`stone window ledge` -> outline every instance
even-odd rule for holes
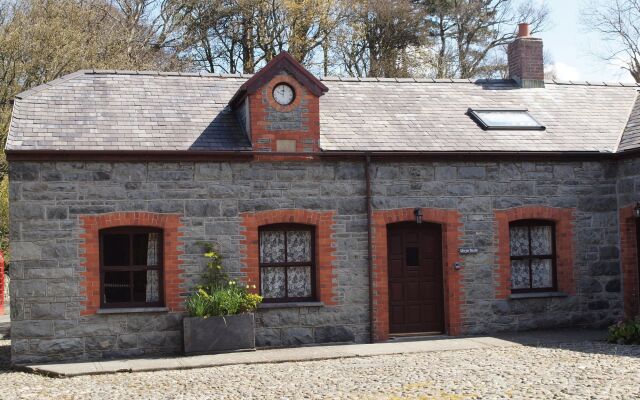
[[[140,313],[161,313],[168,312],[170,308],[164,307],[139,307],[137,308],[111,308],[99,309],[95,312],[98,314],[119,314]]]
[[[563,292],[533,292],[531,293],[514,293],[509,296],[509,299],[515,300],[518,299],[542,298],[564,297],[568,297],[568,294]]]
[[[313,307],[323,307],[325,303],[321,302],[290,302],[286,303],[262,303],[258,305],[258,309],[271,309],[290,308]]]

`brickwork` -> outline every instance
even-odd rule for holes
[[[183,300],[180,295],[185,289],[182,285],[182,272],[180,256],[182,252],[183,244],[181,239],[183,234],[179,229],[182,225],[180,221],[180,215],[174,214],[163,214],[144,212],[116,212],[96,215],[80,215],[80,225],[84,232],[80,236],[83,241],[80,245],[80,256],[85,258],[81,264],[84,270],[80,274],[80,296],[84,298],[81,303],[80,315],[93,315],[99,309],[100,301],[99,240],[99,231],[103,229],[122,226],[134,226],[159,228],[163,230],[163,289],[165,304],[169,311],[183,311]]]
[[[297,81],[293,76],[283,73],[276,76],[257,92],[249,96],[251,133],[253,148],[258,151],[277,152],[277,140],[296,140],[295,151],[301,153],[314,153],[319,151],[319,98],[312,93],[304,86]],[[283,106],[275,102],[272,94],[274,87],[281,83],[285,83],[291,86],[295,92],[295,98],[291,104]]]
[[[535,219],[555,222],[555,235],[556,267],[557,287],[558,291],[571,295],[576,294],[574,270],[574,239],[573,226],[575,222],[574,209],[565,209],[535,206],[526,206],[511,209],[495,211],[498,269],[496,287],[496,298],[507,299],[511,293],[511,272],[509,232],[509,224],[514,221],[526,219]]]
[[[315,251],[316,267],[316,291],[319,301],[330,306],[336,306],[336,301],[334,287],[334,282],[336,278],[334,270],[335,255],[334,222],[335,211],[318,211],[287,209],[281,210],[265,211],[241,214],[241,225],[240,256],[243,267],[240,271],[244,277],[246,284],[259,286],[259,244],[258,229],[262,226],[281,223],[290,223],[311,225],[315,227],[316,241]]]
[[[408,221],[415,221],[414,209],[411,208],[384,210],[375,210],[372,217],[373,237],[373,309],[374,341],[383,341],[389,339],[389,311],[388,272],[387,225],[394,223]],[[460,308],[464,300],[463,289],[458,274],[452,267],[459,259],[457,250],[460,244],[459,234],[460,216],[456,210],[443,210],[422,208],[423,221],[440,224],[442,231],[443,244],[442,251],[445,305],[445,328],[447,333],[451,335],[460,335],[461,313]]]
[[[259,310],[256,316],[257,343],[261,346],[284,346],[335,341],[367,342],[370,337],[367,242],[364,164],[360,161],[330,161],[325,159],[300,162],[85,162],[11,162],[10,171],[12,355],[17,363],[178,353],[182,350],[181,312],[105,315],[83,315],[85,297],[80,295],[86,261],[81,252],[85,233],[81,221],[89,216],[136,212],[180,216],[181,247],[181,298],[200,282],[205,266],[203,242],[214,243],[224,258],[224,266],[234,280],[247,277],[247,216],[290,216],[292,211],[325,230],[323,218],[332,217],[325,237],[331,237],[332,298],[323,305],[298,305]],[[618,200],[630,205],[636,196],[637,162],[618,166],[611,162],[374,162],[371,167],[373,211],[405,210],[397,218],[413,220],[412,208],[423,207],[425,218],[443,225],[447,258],[443,265],[453,276],[447,283],[448,333],[468,334],[570,326],[604,326],[622,316],[622,291],[619,265]],[[499,271],[496,211],[530,206],[574,210],[574,293],[566,297],[519,299],[505,299],[497,296]],[[384,337],[384,312],[375,311],[379,339]],[[384,263],[384,239],[376,245],[375,264]],[[380,288],[377,299],[384,303],[382,274],[374,277]],[[477,254],[457,254],[459,247],[478,248]],[[459,261],[463,269],[452,271],[454,261]]]
[[[4,252],[0,251],[0,315],[3,315],[5,312],[4,308],[5,306],[5,263],[3,253]]]
[[[182,282],[179,298],[183,298],[199,283],[206,265],[203,242],[213,243],[224,258],[225,268],[233,279],[243,279],[245,265],[241,258],[243,233],[241,229],[243,216],[274,210],[304,210],[304,215],[322,216],[315,220],[323,237],[333,237],[331,248],[323,247],[321,256],[332,269],[324,269],[323,287],[331,280],[331,292],[321,289],[324,306],[299,306],[259,310],[256,316],[257,342],[260,346],[284,346],[323,342],[365,342],[369,339],[366,210],[364,200],[364,169],[360,162],[303,162],[159,163],[11,163],[11,215],[12,277],[13,361],[19,363],[68,360],[79,360],[175,353],[182,351],[182,312],[143,313],[108,315],[103,314],[81,315],[85,308],[81,294],[85,259],[82,252],[85,219],[132,212],[166,216],[167,223],[179,215],[182,248],[178,247]],[[332,224],[325,224],[326,215],[331,215]]]
[[[637,236],[637,227],[638,221],[633,214],[635,203],[620,209],[619,219],[620,221],[620,239],[621,261],[623,285],[623,292],[625,316],[631,318],[637,316],[640,311],[640,289],[638,261]]]
[[[636,203],[640,200],[640,157],[625,160],[620,163],[618,174],[617,189],[618,195],[620,243],[620,253],[625,316],[630,317],[638,315],[640,311],[640,287],[638,273],[638,251],[635,225],[640,222],[634,219],[632,213]]]
[[[615,162],[442,162],[376,162],[371,169],[374,210],[412,209],[416,207],[459,211],[460,215],[460,247],[478,249],[478,253],[459,255],[462,268],[458,273],[464,299],[460,312],[460,333],[465,334],[482,334],[500,331],[509,331],[568,326],[606,326],[622,316],[622,298],[619,269],[616,178],[618,169]],[[513,299],[497,295],[500,291],[496,211],[522,207],[538,207],[564,209],[573,209],[573,252],[574,290],[564,297],[523,298]]]
[[[543,87],[544,79],[543,44],[542,39],[530,37],[519,37],[508,45],[508,58],[509,76],[519,81],[526,87],[528,82],[535,81],[541,82]]]

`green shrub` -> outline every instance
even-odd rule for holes
[[[207,268],[204,278],[205,283],[198,286],[196,292],[190,296],[186,303],[186,309],[189,316],[193,317],[230,316],[254,311],[262,300],[262,297],[256,294],[250,293],[249,286],[241,286],[235,281],[226,279],[221,263],[222,259],[220,255],[213,250],[213,246],[208,245],[204,256],[208,259]]]
[[[640,344],[640,319],[631,320],[621,321],[609,328],[608,337],[608,341],[611,343],[623,344],[627,345],[636,344]]]

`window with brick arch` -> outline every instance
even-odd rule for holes
[[[163,245],[162,241],[163,235],[162,229],[137,227],[119,227],[100,230],[100,308],[154,307],[163,306],[163,274],[162,255]]]
[[[539,220],[520,220],[509,223],[510,241],[511,285],[511,291],[515,293],[522,292],[555,291],[557,287],[556,268],[555,225],[552,221]]]
[[[277,224],[259,227],[259,234],[260,292],[266,302],[287,302],[310,301],[315,300],[315,230],[313,226],[297,224]]]

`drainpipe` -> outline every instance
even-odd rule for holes
[[[374,287],[373,264],[373,245],[372,241],[373,237],[372,228],[372,206],[371,185],[370,166],[371,158],[369,152],[365,156],[365,178],[366,194],[367,220],[367,234],[368,254],[367,261],[368,259],[369,282],[369,303],[370,325],[370,342],[374,343],[374,312],[373,308],[374,302],[374,295],[373,291]]]

